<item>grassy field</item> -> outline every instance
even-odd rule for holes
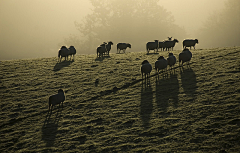
[[[160,54],[167,58],[168,52],[146,55],[146,52],[119,54],[113,53],[101,60],[96,58],[96,55],[77,55],[74,61],[67,61],[57,64],[57,58],[48,58],[21,60],[1,61],[0,68],[1,72],[0,79],[0,103],[1,107],[0,122],[0,152],[141,152],[219,152],[223,151],[232,152],[239,152],[240,147],[240,47],[201,49],[192,50],[193,57],[189,67],[185,66],[181,69],[176,65],[174,71],[156,75],[154,69],[151,73],[151,77],[147,80],[142,80],[140,69],[141,62],[146,59],[153,65]],[[52,113],[48,113],[48,100],[49,96],[56,93],[60,87],[66,92],[66,100],[61,107],[55,106]],[[181,50],[172,51],[177,58]],[[99,79],[99,83],[95,83],[95,79]]]

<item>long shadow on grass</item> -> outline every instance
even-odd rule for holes
[[[106,55],[102,57],[98,57],[94,60],[97,61],[102,61],[106,58],[111,58],[110,55],[108,55],[110,56]]]
[[[184,91],[187,96],[191,96],[194,100],[195,99],[196,87],[197,89],[196,82],[197,84],[195,72],[189,67],[190,68],[181,68],[180,74],[181,76],[182,88],[183,86]]]
[[[52,114],[52,112],[48,112],[48,113],[45,120],[43,125],[42,128],[42,140],[44,140],[46,144],[46,147],[51,147],[55,144],[54,143],[56,136],[58,128],[58,125],[62,111],[62,110],[60,107],[57,112],[55,117],[51,118]]]
[[[142,119],[143,125],[146,129],[147,128],[149,127],[149,123],[153,109],[153,95],[152,88],[150,82],[150,78],[146,79],[148,80],[144,80],[142,81],[141,96],[140,113],[141,120]]]
[[[74,60],[70,60],[72,61],[65,61],[57,63],[56,64],[53,69],[53,71],[58,71],[65,67],[69,66],[70,64],[74,62]]]
[[[179,88],[179,84],[178,79],[176,74],[169,74],[171,75],[167,78],[163,78],[160,76],[156,76],[156,101],[158,109],[159,115],[163,116],[161,117],[166,117],[168,116],[170,112],[167,112],[167,109],[169,106],[178,107],[178,100]]]

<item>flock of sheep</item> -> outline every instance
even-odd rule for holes
[[[164,71],[165,69],[166,71],[168,64],[171,70],[176,63],[176,57],[172,54],[174,53],[169,53],[168,58],[166,59],[162,56],[159,57],[155,63],[155,69],[158,74],[160,70]],[[192,57],[192,54],[190,50],[186,48],[184,48],[184,49],[179,55],[179,65],[183,66],[183,63],[187,62],[189,64],[190,61]],[[145,59],[142,63],[141,70],[142,78],[143,80],[143,74],[145,77],[145,79],[149,77],[152,70],[152,65],[146,60]]]
[[[74,46],[70,46],[68,49],[66,46],[62,46],[60,50],[58,52],[58,61],[61,62],[62,57],[65,57],[65,60],[68,59],[69,56],[71,61],[71,57],[73,61],[74,57],[75,53],[76,55],[76,50]]]
[[[172,37],[168,37],[168,40],[161,42],[160,43],[157,39],[153,42],[148,42],[146,45],[147,52],[148,54],[150,50],[158,51],[158,49],[164,50],[165,49],[169,51],[171,48],[173,51],[173,48],[178,41],[177,39],[171,40]],[[192,57],[192,53],[185,47],[194,47],[195,50],[195,44],[199,42],[198,41],[197,39],[187,39],[183,41],[183,50],[179,55],[179,65],[180,65],[182,61],[182,65],[183,67],[183,63],[187,62],[188,64]],[[155,65],[155,69],[158,74],[161,69],[162,71],[167,70],[167,66],[169,66],[171,70],[172,68],[176,63],[176,57],[172,54],[174,53],[169,53],[168,58],[166,59],[162,56],[161,56],[156,60]],[[68,48],[66,46],[62,46],[58,53],[58,61],[61,62],[62,57],[65,57],[65,61],[70,55],[70,59],[74,59],[74,55],[76,54],[76,50],[73,45]],[[59,105],[65,101],[65,95],[63,90],[59,89],[57,94],[49,96],[49,111],[53,109],[51,108],[59,103]],[[114,42],[110,41],[107,43],[105,42],[97,47],[97,57],[103,57],[106,53],[109,57],[109,53]],[[142,63],[141,68],[142,80],[145,75],[145,79],[149,77],[152,70],[152,65],[146,60],[145,59]],[[124,53],[127,48],[131,48],[131,44],[127,43],[118,43],[117,46],[117,53],[121,53],[120,52],[122,49]]]

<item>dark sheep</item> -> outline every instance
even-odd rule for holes
[[[169,52],[170,49],[173,50],[173,47],[176,45],[174,44],[180,42],[176,39],[172,40],[167,40],[164,42],[166,50],[168,50]]]
[[[61,62],[62,57],[65,57],[65,60],[68,59],[69,53],[69,51],[67,47],[66,46],[62,46],[60,50],[58,52],[58,61]]]
[[[155,40],[155,42],[147,42],[146,46],[147,52],[148,54],[150,50],[154,50],[154,54],[156,49],[157,53],[158,51],[158,40]]]
[[[158,48],[162,49],[160,50],[163,51],[164,51],[165,47],[165,42],[163,41],[161,42],[159,42],[159,44]]]
[[[185,48],[179,55],[179,67],[181,62],[182,62],[182,67],[183,65],[183,63],[187,62],[188,66],[189,64],[189,63],[192,57],[192,54],[189,49]]]
[[[71,56],[74,61],[74,55],[76,54],[76,50],[74,46],[70,46],[69,49],[69,55],[71,60]]]
[[[151,70],[152,72],[152,67],[150,63],[146,60],[145,59],[142,63],[141,70],[142,80],[143,78],[143,74],[145,77],[145,79],[149,77],[150,75]]]
[[[170,65],[171,70],[172,68],[175,64],[176,62],[176,57],[172,54],[174,53],[169,53],[169,57],[167,59],[169,67]]]
[[[195,50],[195,45],[198,44],[198,39],[185,39],[183,42],[183,48],[190,47],[191,50],[191,47],[194,47]]]
[[[127,49],[127,47],[131,48],[131,44],[127,43],[118,43],[117,46],[117,54],[118,52],[119,54],[122,49],[125,54],[125,50]]]
[[[52,94],[49,98],[49,110],[53,111],[52,110],[52,107],[58,104],[59,104],[60,107],[61,102],[63,107],[63,103],[65,100],[65,95],[63,90],[61,89],[59,89],[57,94],[53,95]]]
[[[157,72],[158,74],[161,69],[162,71],[167,68],[168,63],[166,59],[162,56],[160,56],[155,63],[155,69]]]

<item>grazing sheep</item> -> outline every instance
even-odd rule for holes
[[[187,62],[188,66],[189,64],[189,63],[192,57],[192,54],[189,49],[185,48],[179,55],[179,67],[181,62],[182,62],[182,67],[183,65],[183,63]]]
[[[172,70],[172,66],[174,66],[176,62],[176,57],[172,54],[174,53],[169,53],[169,57],[167,58],[168,64]]]
[[[198,39],[193,39],[195,40],[191,39],[185,39],[183,42],[183,48],[190,47],[190,50],[193,45],[194,48],[195,49],[196,42],[198,45]]]
[[[74,61],[74,55],[76,54],[76,50],[74,46],[70,46],[69,49],[69,55],[71,60],[71,56]]]
[[[165,46],[165,42],[163,41],[164,42],[159,42],[159,44],[158,48],[160,48],[162,52],[163,50],[164,52]]]
[[[173,40],[168,40],[164,42],[166,50],[170,51],[168,50],[171,49],[173,50],[173,47],[176,45],[174,44],[180,42],[176,39]]]
[[[161,69],[163,73],[163,70],[167,68],[168,63],[166,59],[162,56],[160,56],[155,63],[155,69],[157,72],[158,74]]]
[[[58,104],[59,104],[59,107],[62,102],[62,106],[64,101],[65,101],[65,95],[63,90],[61,89],[59,89],[57,94],[53,95],[52,94],[49,98],[49,111],[51,106],[51,110],[52,112],[52,107]]]
[[[146,45],[147,52],[148,54],[150,50],[154,50],[154,54],[155,53],[155,49],[156,49],[158,53],[158,40],[155,40],[155,42],[148,42]]]
[[[145,59],[142,63],[141,70],[142,78],[143,80],[143,73],[145,77],[145,79],[149,77],[150,75],[151,70],[152,72],[152,67],[150,63],[146,60]]]
[[[106,44],[106,51],[109,57],[109,53],[111,49],[111,45],[113,45],[113,43],[114,42],[110,41]]]
[[[65,60],[68,59],[69,53],[69,51],[66,46],[62,46],[58,53],[58,61],[61,62],[62,57],[65,57]]]
[[[106,48],[106,44],[101,44],[101,45],[97,47],[97,57],[103,57],[103,54],[107,51]]]
[[[119,54],[122,49],[125,54],[125,50],[127,49],[127,47],[131,48],[131,44],[127,43],[118,43],[117,46],[117,54],[118,52]]]

